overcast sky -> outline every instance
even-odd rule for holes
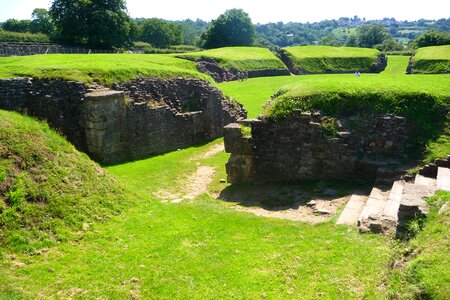
[[[373,19],[389,18],[393,17],[399,20],[438,19],[450,17],[450,0],[313,0],[190,0],[127,0],[128,13],[134,18],[141,17],[149,18],[154,17],[172,20],[180,20],[189,18],[194,20],[198,18],[208,21],[216,18],[227,9],[236,8],[241,8],[249,14],[254,23],[264,23],[281,21],[286,22],[312,22],[327,19],[337,19],[341,17],[352,17],[357,14],[360,18]],[[23,19],[30,19],[33,8],[48,8],[52,1],[48,0],[0,0],[0,22],[10,18]]]

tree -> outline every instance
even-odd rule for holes
[[[430,30],[423,33],[419,36],[417,38],[415,41],[416,46],[419,47],[433,46],[444,45],[449,45],[450,43],[450,35],[446,32],[439,31],[435,30]]]
[[[181,44],[183,39],[182,33],[181,26],[175,24],[170,22],[154,18],[143,21],[141,27],[139,36],[140,40],[149,43],[153,46],[159,48],[166,48],[173,45]]]
[[[32,19],[30,27],[32,33],[39,33],[50,34],[54,32],[55,28],[53,24],[49,14],[47,10],[43,8],[37,8],[33,10],[32,15]]]
[[[359,47],[370,48],[378,44],[382,44],[386,39],[392,38],[383,25],[376,23],[370,23],[372,24],[367,24],[360,26],[357,30],[357,44]]]
[[[393,39],[394,38],[390,38],[383,41],[383,43],[375,45],[374,48],[381,51],[399,51],[404,50],[404,47]]]
[[[54,0],[49,11],[52,18],[56,26],[58,34],[63,41],[78,43],[83,43],[97,47],[121,47],[130,45],[135,32],[133,24],[126,12],[126,8],[124,0]]]
[[[27,20],[19,20],[13,19],[9,19],[2,24],[2,29],[6,31],[17,32],[29,32],[31,31],[30,27],[31,25],[31,21]]]
[[[202,45],[206,49],[230,46],[248,46],[253,44],[255,39],[255,29],[247,13],[246,13],[241,9],[232,9],[226,11],[215,20],[213,20],[209,28],[201,35]]]

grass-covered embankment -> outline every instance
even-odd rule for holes
[[[283,62],[272,53],[269,49],[256,47],[225,47],[222,48],[207,50],[199,52],[188,53],[177,55],[177,57],[181,57],[193,60],[201,60],[205,59],[209,60],[213,60],[218,64],[228,69],[237,69],[243,71],[254,71],[271,69],[282,70],[287,70],[287,69]]]
[[[53,245],[57,242],[63,241],[73,238],[77,232],[86,228],[87,224],[102,220],[124,208],[127,204],[127,200],[121,187],[113,178],[85,155],[77,151],[74,147],[45,124],[38,122],[31,118],[22,116],[16,113],[0,111],[0,249],[7,250],[26,251]]]
[[[371,71],[372,66],[376,61],[380,53],[378,50],[374,49],[350,47],[315,46],[294,46],[284,48],[281,50],[301,72],[302,73],[343,73],[354,72],[358,70],[361,72],[366,72]]]
[[[277,120],[283,119],[291,114],[293,110],[298,109],[305,111],[319,110],[326,114],[331,116],[361,114],[366,115],[389,113],[405,117],[409,122],[414,138],[418,144],[413,151],[417,154],[418,149],[425,147],[430,141],[435,140],[446,134],[445,130],[448,126],[450,103],[450,87],[448,78],[439,84],[433,80],[422,82],[415,80],[416,86],[408,84],[407,75],[403,78],[381,77],[366,76],[359,78],[347,77],[335,82],[313,81],[308,86],[298,83],[284,87],[283,93],[265,108],[264,117]]]
[[[446,45],[442,46],[435,46],[420,48],[418,49],[412,59],[413,59],[411,72],[414,73],[434,74],[437,73],[450,73],[450,45]]]
[[[423,231],[418,232],[417,236],[405,243],[400,243],[397,249],[397,260],[389,280],[389,290],[390,298],[395,299],[447,299],[450,294],[450,261],[448,257],[450,246],[450,206],[438,213],[444,203],[450,202],[450,192],[441,191],[435,196],[429,199],[431,209],[424,226]]]
[[[0,30],[0,43],[6,42],[7,43],[24,43],[22,42],[31,43],[50,43],[51,41],[49,36],[45,34],[39,33],[33,33],[25,32],[27,33],[17,32],[12,32],[8,31]]]
[[[426,153],[423,158],[425,164],[439,157],[444,157],[450,153],[450,132],[443,127],[443,118],[450,102],[450,75],[418,75],[410,76],[404,75],[408,58],[394,56],[389,58],[392,63],[382,74],[364,74],[359,78],[349,74],[342,74],[257,78],[242,82],[234,82],[222,83],[218,85],[225,94],[234,98],[244,105],[249,117],[253,118],[263,114],[276,118],[282,118],[290,113],[294,109],[320,109],[332,114],[357,111],[374,112],[388,112],[397,113],[410,117],[412,121],[418,123],[425,131],[421,130],[418,136],[421,140],[422,146],[426,147]],[[281,90],[285,92],[263,111],[263,105],[273,94]]]
[[[52,54],[50,55],[40,55],[16,57],[0,57],[0,78],[25,77],[59,79],[87,82],[97,82],[103,84],[125,81],[139,77],[171,78],[175,77],[212,79],[196,70],[195,63],[186,60],[175,58],[169,55],[142,54]]]
[[[190,177],[200,165],[213,167],[216,171],[212,185],[220,189],[227,187],[219,179],[225,177],[225,163],[230,155],[222,152],[206,159],[202,156],[223,141],[219,140],[210,144],[181,150],[147,159],[114,166],[107,168],[118,180],[127,184],[142,199],[122,214],[102,224],[92,224],[90,232],[75,244],[62,243],[44,255],[16,255],[14,262],[8,259],[1,261],[0,295],[13,295],[25,298],[77,297],[119,299],[131,298],[152,299],[225,299],[244,298],[293,299],[304,298],[347,299],[374,298],[387,292],[384,287],[390,255],[387,238],[375,235],[363,235],[342,226],[336,227],[333,222],[314,224],[259,217],[234,210],[230,204],[205,194],[194,199],[176,203],[161,202],[167,194],[180,193],[191,181]],[[12,267],[16,261],[24,263],[22,267]]]

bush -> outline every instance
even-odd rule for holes
[[[0,30],[0,42],[18,42],[39,43],[50,43],[51,41],[50,37],[48,35],[39,33],[38,34],[28,33],[11,32],[7,31]]]
[[[443,32],[435,30],[430,30],[425,32],[416,38],[415,43],[418,48],[419,47],[435,46],[444,45],[449,45],[450,43],[450,36],[447,32]]]

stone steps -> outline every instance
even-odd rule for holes
[[[342,212],[336,224],[341,225],[339,224],[356,225],[359,217],[368,199],[368,195],[358,194],[353,194]]]
[[[438,170],[436,182],[437,189],[448,191],[450,191],[450,168],[439,167]]]
[[[395,232],[399,234],[406,228],[407,222],[419,214],[427,214],[427,203],[423,199],[434,195],[437,190],[443,190],[450,191],[450,162],[447,158],[440,160],[436,160],[436,164],[428,165],[414,177],[414,181],[408,182],[401,180],[395,181],[390,189],[379,183],[385,182],[378,179],[376,185],[371,191],[369,196],[357,194],[352,195],[352,196],[338,219],[337,224],[343,224],[352,225],[357,222],[360,232],[369,232],[391,234]]]
[[[390,192],[388,199],[385,206],[383,210],[382,217],[383,219],[392,221],[396,222],[397,221],[398,209],[400,205],[401,200],[405,184],[405,182],[400,180],[399,181],[395,181]]]
[[[382,187],[374,187],[371,192],[367,201],[358,219],[358,225],[361,232],[366,232],[370,231],[375,232],[380,232],[382,228],[381,227],[381,220],[384,208],[388,200],[390,190]]]

